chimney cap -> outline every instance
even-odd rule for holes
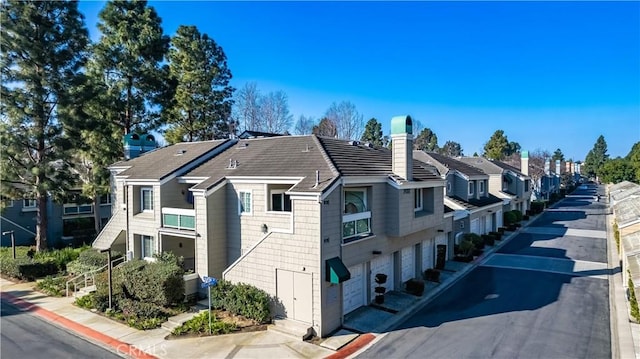
[[[412,134],[413,129],[412,120],[409,115],[403,115],[401,116],[396,116],[392,118],[391,123],[391,135],[406,134]]]

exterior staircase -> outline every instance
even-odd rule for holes
[[[314,333],[313,328],[308,324],[293,320],[284,318],[276,318],[271,325],[268,326],[268,330],[277,332],[285,335],[300,341],[303,341],[313,337]]]
[[[204,299],[197,302],[190,312],[184,313],[168,318],[168,320],[161,325],[162,328],[170,332],[177,327],[183,324],[195,316],[203,312],[205,312],[209,309],[208,304],[208,299]]]

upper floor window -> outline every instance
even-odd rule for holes
[[[473,195],[474,193],[474,183],[472,180],[470,183],[469,181],[468,188],[468,193],[469,195]]]
[[[531,189],[530,186],[530,179],[529,181],[528,179],[524,181],[524,190],[525,192],[530,190]]]
[[[149,187],[145,187],[141,188],[141,211],[145,212],[149,212],[153,211],[154,207],[153,190],[153,188]]]
[[[37,206],[37,201],[34,199],[24,199],[23,202],[23,208],[36,208]]]
[[[419,188],[414,190],[414,211],[419,211],[423,210],[423,193],[422,189]]]
[[[367,189],[344,189],[344,204],[343,227],[343,242],[346,243],[368,236],[371,232],[371,213],[369,210],[367,199]]]
[[[93,205],[91,204],[80,204],[80,205],[73,203],[69,204],[65,204],[63,205],[64,215],[83,214],[88,214],[93,213]]]
[[[291,200],[289,195],[285,194],[285,190],[271,190],[271,204],[270,211],[287,212],[291,212]]]
[[[100,200],[99,201],[101,205],[104,204],[111,204],[111,197],[109,193],[108,193],[100,196]]]
[[[484,181],[480,181],[479,184],[479,194],[484,194],[485,188],[484,190],[484,185],[485,185]]]
[[[243,191],[239,192],[239,213],[244,213],[251,214],[252,210],[252,199],[251,192],[250,192]]]

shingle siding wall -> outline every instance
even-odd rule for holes
[[[209,261],[208,269],[210,274],[217,278],[221,277],[224,270],[230,263],[227,259],[226,242],[227,220],[228,216],[237,217],[234,212],[227,212],[226,201],[226,189],[220,189],[208,197],[207,206],[207,221],[208,225],[207,230],[208,255]]]
[[[144,235],[153,236],[156,242],[156,251],[159,247],[158,244],[159,239],[157,229],[161,227],[160,202],[160,195],[159,185],[153,186],[129,186],[128,194],[130,199],[129,203],[133,206],[128,212],[129,218],[129,225],[130,233],[126,233],[129,239],[129,249],[134,248],[134,258],[140,258],[141,255],[139,239],[134,238],[134,235]],[[153,187],[154,207],[154,212],[140,212],[140,187]]]
[[[502,176],[500,175],[491,175],[490,174],[488,183],[489,189],[489,193],[491,193],[497,196],[499,195],[502,190]]]
[[[325,277],[324,266],[325,260],[335,257],[342,257],[342,214],[343,208],[342,201],[342,187],[340,186],[328,195],[322,206],[321,213],[321,250],[322,252],[320,264],[321,276],[321,295],[324,306],[321,313],[319,334],[324,337],[330,333],[341,325],[342,311],[342,286],[329,283]]]
[[[462,199],[466,199],[469,198],[468,189],[468,181],[460,176],[456,175],[452,177],[454,178],[453,192],[453,195],[458,197]]]
[[[211,276],[215,277],[215,273],[210,272],[209,258],[208,253],[208,244],[210,240],[210,234],[211,228],[214,223],[209,222],[209,216],[207,202],[212,200],[201,196],[196,196],[194,199],[194,205],[196,220],[196,231],[200,236],[196,237],[195,242],[196,266],[196,272],[201,276]],[[218,191],[224,193],[223,189]]]
[[[160,207],[182,208],[191,209],[193,208],[193,205],[187,202],[188,189],[192,185],[178,183],[177,179],[174,179],[164,184],[161,188],[161,197]]]

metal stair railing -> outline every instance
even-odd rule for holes
[[[106,264],[101,267],[79,275],[70,279],[66,283],[66,295],[68,298],[70,290],[70,286],[73,286],[73,290],[72,294],[75,295],[79,289],[87,287],[95,284],[95,275],[104,271],[108,268],[108,264]],[[118,262],[124,262],[125,257],[123,256],[111,261],[112,269],[113,268],[122,263]],[[83,284],[82,288],[77,286]]]

